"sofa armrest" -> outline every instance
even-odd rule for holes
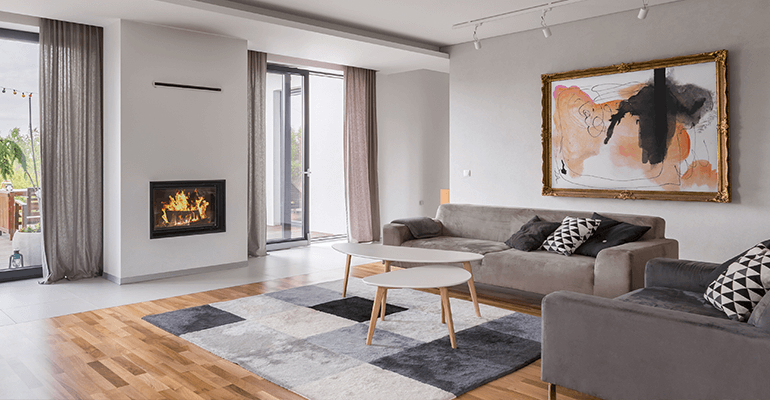
[[[641,305],[577,293],[560,291],[547,295],[542,302],[542,380],[601,398],[645,399],[664,398],[767,398],[766,370],[770,369],[770,334],[745,323]]]
[[[648,261],[645,270],[645,287],[666,287],[696,292],[705,292],[707,284],[705,281],[707,276],[716,268],[720,266],[720,264],[698,261],[664,258],[655,258]]]
[[[400,246],[403,242],[414,239],[406,225],[394,223],[388,223],[383,226],[383,230],[382,243],[385,245]]]
[[[632,242],[602,250],[597,255],[594,268],[594,295],[609,298],[613,298],[644,286],[644,269],[648,260],[658,257],[678,258],[678,241],[664,238]]]

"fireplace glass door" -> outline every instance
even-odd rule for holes
[[[164,181],[150,182],[150,239],[223,232],[226,231],[225,221],[226,217],[225,180],[213,180],[211,181]]]
[[[307,71],[286,67],[269,65],[267,75],[266,124],[267,131],[266,156],[267,218],[267,237],[268,249],[308,244],[308,217],[308,183],[309,179],[308,160],[308,84],[309,76]]]

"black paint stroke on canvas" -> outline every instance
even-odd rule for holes
[[[664,68],[654,69],[654,77],[653,82],[646,85],[634,95],[620,102],[617,112],[611,116],[604,143],[608,143],[612,136],[615,127],[627,113],[638,117],[639,144],[642,150],[642,162],[655,165],[664,161],[670,142],[676,131],[676,122],[680,123],[686,127],[694,127],[707,112],[711,111],[714,105],[712,95],[708,90],[692,84],[681,85],[666,77]]]

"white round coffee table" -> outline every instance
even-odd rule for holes
[[[347,255],[344,280],[343,284],[342,297],[345,297],[350,273],[351,256],[380,260],[385,262],[385,272],[389,272],[391,262],[404,262],[422,264],[439,264],[462,263],[464,268],[471,274],[471,278],[467,280],[476,315],[481,317],[470,262],[481,260],[484,256],[476,253],[411,247],[374,244],[345,243],[332,244],[332,248]]]
[[[363,282],[369,285],[376,286],[377,290],[371,316],[366,345],[371,344],[378,316],[384,320],[385,314],[385,306],[388,289],[397,289],[402,288],[421,289],[438,288],[441,296],[442,314],[442,322],[446,321],[448,329],[452,348],[457,348],[447,288],[464,283],[470,280],[472,276],[467,270],[447,265],[430,265],[414,268],[398,270],[363,278]]]

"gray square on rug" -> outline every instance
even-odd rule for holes
[[[511,335],[517,336],[541,343],[541,320],[539,317],[521,313],[514,313],[507,316],[494,320],[485,323],[479,326],[492,330]]]
[[[400,374],[415,380],[437,387],[457,395],[503,376],[539,358],[540,354],[540,343],[490,330],[478,326],[456,333],[458,349],[452,349],[448,336],[424,344],[374,361],[371,364]]]
[[[375,330],[371,346],[366,344],[365,339],[368,333],[368,325],[362,323],[309,337],[306,340],[317,345],[338,353],[366,362],[370,362],[383,357],[397,353],[424,343],[420,341],[384,330]]]
[[[178,336],[188,333],[216,327],[237,322],[243,321],[244,319],[226,311],[207,305],[173,311],[161,314],[145,316],[142,319],[158,327]]]
[[[335,353],[309,342],[275,330],[256,321],[246,321],[234,324],[187,334],[183,338],[221,357],[234,362],[248,370],[258,374],[277,384],[289,389],[361,365],[362,361],[340,354]]]

